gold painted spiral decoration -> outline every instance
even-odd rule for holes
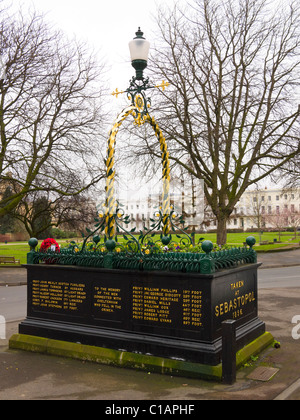
[[[116,203],[114,186],[115,178],[114,162],[116,137],[123,122],[127,117],[135,112],[138,114],[135,118],[136,123],[140,115],[139,110],[142,104],[140,103],[135,106],[131,106],[124,109],[116,120],[109,134],[106,163],[106,207],[105,212],[106,222],[105,233],[107,238],[110,239],[115,236],[115,220],[114,215],[116,211]],[[164,237],[168,235],[171,229],[170,218],[170,197],[169,193],[170,187],[170,174],[169,155],[166,142],[161,130],[153,117],[148,114],[142,119],[140,118],[142,124],[146,121],[151,125],[159,142],[162,156],[163,170],[162,176],[163,180],[162,210],[163,216],[163,231]]]
[[[115,181],[115,172],[114,168],[115,158],[114,160],[115,152],[115,147],[116,137],[121,126],[123,121],[131,114],[135,111],[135,107],[132,106],[125,108],[117,118],[109,134],[108,146],[107,150],[106,169],[106,207],[105,211],[106,223],[105,233],[107,238],[112,239],[115,235],[115,221],[114,216],[116,209],[116,205],[114,185]]]
[[[147,120],[153,128],[157,138],[158,138],[162,155],[163,171],[162,177],[163,181],[162,209],[163,217],[163,233],[165,237],[169,234],[171,226],[170,221],[170,173],[169,154],[167,148],[167,144],[162,132],[154,118],[147,114]]]

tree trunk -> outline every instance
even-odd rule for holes
[[[217,245],[225,245],[227,241],[227,220],[224,216],[219,219],[218,218],[217,235]]]

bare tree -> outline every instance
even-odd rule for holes
[[[172,10],[162,10],[157,18],[160,34],[151,64],[156,80],[160,77],[170,83],[171,87],[164,92],[164,100],[159,100],[160,125],[166,135],[171,159],[195,177],[204,179],[206,199],[217,219],[218,225],[217,242],[224,245],[227,237],[226,224],[237,202],[247,188],[273,173],[298,155],[300,151],[299,132],[299,104],[300,34],[299,2],[293,0],[282,9],[273,10],[266,0],[196,0],[183,11],[176,7]],[[136,148],[137,153],[150,153],[159,157],[159,150],[148,142],[143,150]]]
[[[280,209],[278,206],[277,209],[270,214],[269,213],[266,217],[266,222],[275,228],[278,232],[279,237],[279,241],[281,241],[281,232],[289,226],[289,211],[286,209]]]
[[[290,225],[293,229],[294,230],[295,240],[297,237],[297,232],[299,231],[300,225],[300,212],[296,210],[289,210],[290,216]]]
[[[276,182],[280,181],[285,178],[285,181],[284,188],[299,188],[300,186],[300,154],[298,154],[295,158],[288,162],[279,172],[279,173],[274,176]]]
[[[40,236],[43,232],[48,231],[53,227],[65,228],[77,232],[82,231],[94,223],[94,219],[97,214],[95,203],[91,201],[87,195],[79,194],[72,197],[61,196],[53,197],[52,193],[41,192],[39,191],[26,196],[12,212],[12,216],[23,224],[30,237],[40,238]]]
[[[250,221],[254,224],[256,228],[261,229],[265,227],[266,205],[266,203],[264,199],[266,194],[257,187],[256,188],[252,194],[247,197],[248,199],[246,203],[246,207],[248,211],[248,216]]]
[[[10,200],[1,204],[0,217],[11,211],[29,194],[35,191],[50,191],[61,196],[72,196],[80,193],[98,182],[104,175],[99,159],[101,155],[101,132],[105,115],[103,109],[103,67],[85,45],[67,40],[64,34],[49,27],[43,16],[34,13],[27,19],[20,13],[11,17],[8,11],[0,11],[1,20],[0,27],[0,44],[6,67],[4,80],[0,80],[0,125],[1,135],[0,158],[0,182],[17,185]],[[74,178],[80,182],[69,182]]]

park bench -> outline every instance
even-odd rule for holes
[[[15,257],[11,256],[0,256],[0,265],[3,264],[20,264],[20,260],[16,260]]]

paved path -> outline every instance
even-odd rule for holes
[[[300,249],[294,249],[296,250],[278,252],[262,253],[258,253],[258,261],[263,263],[262,267],[260,268],[272,268],[290,266],[295,266],[299,265],[300,267]]]
[[[186,405],[198,400],[255,400],[300,399],[300,340],[295,340],[292,336],[293,325],[292,320],[295,315],[299,314],[300,288],[260,289],[259,310],[259,316],[266,323],[266,327],[281,344],[279,349],[270,348],[262,353],[259,358],[238,371],[237,382],[231,386],[200,380],[161,375],[63,358],[30,353],[8,349],[8,339],[13,334],[18,332],[18,322],[7,323],[6,340],[0,340],[0,400],[103,400],[99,403],[98,410],[99,414],[104,414],[105,407],[112,406],[111,400],[117,405],[122,403],[129,406],[134,404],[131,400],[136,400],[159,405],[163,400],[170,401],[186,400]],[[249,379],[248,375],[258,366],[265,366],[279,369],[278,373],[268,382]],[[196,407],[199,416],[203,408],[200,403]],[[140,406],[138,401],[134,405]]]
[[[27,280],[26,269],[24,268],[2,268],[1,266],[0,271],[0,287],[3,286],[18,286],[25,285],[27,284]]]

